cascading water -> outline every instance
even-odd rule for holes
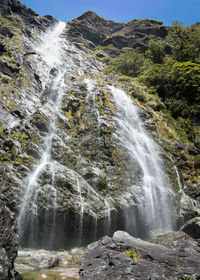
[[[86,79],[84,80],[87,86],[87,93],[86,100],[89,104],[90,111],[91,115],[94,115],[98,123],[98,125],[97,129],[99,130],[100,124],[100,118],[98,105],[96,103],[96,94],[94,89],[95,85],[95,81],[94,81],[90,79]]]
[[[105,209],[106,207],[105,212],[105,217],[107,217],[106,226],[108,236],[110,234],[111,222],[111,218],[110,211],[111,213],[110,204],[108,201],[108,199],[105,199]]]
[[[150,236],[150,231],[157,229],[169,230],[173,227],[168,204],[171,196],[169,184],[167,177],[162,169],[162,162],[158,155],[157,147],[143,129],[136,108],[123,91],[110,87],[117,110],[116,118],[119,130],[115,136],[119,146],[126,151],[133,166],[132,171],[133,183],[137,182],[137,186],[127,189],[122,196],[124,203],[120,204],[120,198],[113,197],[111,192],[104,193],[90,185],[83,175],[85,171],[83,167],[83,173],[71,166],[69,161],[63,164],[62,159],[54,156],[54,145],[59,142],[59,148],[64,150],[63,157],[71,148],[67,141],[74,136],[68,134],[70,112],[72,113],[73,105],[79,104],[80,100],[85,103],[84,109],[93,122],[93,131],[96,137],[96,149],[102,149],[102,127],[107,127],[107,120],[100,113],[98,102],[101,92],[96,86],[97,82],[90,79],[83,80],[87,86],[85,101],[66,92],[75,86],[71,80],[75,80],[89,70],[96,74],[97,70],[94,65],[93,61],[88,60],[87,56],[68,42],[62,35],[65,27],[65,23],[57,23],[54,29],[48,30],[39,39],[40,45],[35,47],[35,51],[40,57],[36,71],[42,83],[42,90],[39,94],[39,100],[36,105],[35,111],[39,110],[47,118],[47,133],[41,133],[43,144],[40,150],[40,159],[24,181],[23,192],[18,219],[21,244],[29,247],[62,248],[68,246],[84,245],[105,234],[110,234],[118,228],[125,229],[129,232],[146,238]],[[121,209],[125,209],[127,205],[125,212],[126,228],[121,220],[122,215],[115,205],[121,205]],[[95,167],[96,182],[101,178],[102,170]],[[58,122],[67,128],[64,134],[60,133]],[[112,117],[108,119],[113,124]],[[82,160],[80,154],[77,160]]]
[[[61,42],[60,36],[65,28],[65,23],[59,22],[55,27],[53,31],[49,31],[46,33],[40,46],[36,48],[36,52],[42,56],[41,64],[45,64],[45,70],[47,71],[42,74],[45,75],[45,81],[43,85],[44,90],[48,82],[48,78],[50,74],[50,70],[54,67],[54,69],[58,68],[56,77],[53,80],[51,84],[51,92],[48,97],[48,101],[45,105],[46,109],[50,110],[50,116],[47,136],[44,139],[43,149],[41,151],[41,158],[38,164],[25,180],[24,189],[24,193],[18,217],[19,235],[22,243],[24,238],[24,235],[28,227],[30,230],[29,243],[31,244],[34,237],[34,232],[37,231],[38,199],[38,192],[40,188],[38,181],[42,171],[48,166],[51,170],[51,184],[48,189],[47,200],[51,202],[53,209],[53,213],[51,213],[55,222],[55,213],[57,205],[56,201],[57,197],[57,192],[54,186],[54,172],[52,164],[51,153],[52,143],[53,139],[56,135],[57,126],[56,125],[57,120],[60,113],[61,102],[65,91],[64,75],[65,73],[60,66],[62,65],[62,52],[60,44]],[[39,72],[43,70],[43,65],[39,67]]]
[[[66,83],[68,74],[74,69],[77,74],[83,74],[84,69],[88,66],[95,70],[94,66],[85,60],[83,54],[76,50],[74,46],[67,41],[62,34],[65,28],[65,23],[59,22],[52,28],[50,28],[35,41],[40,43],[38,47],[33,44],[33,48],[40,58],[34,65],[38,66],[35,70],[39,77],[42,83],[42,91],[40,94],[40,101],[36,109],[41,111],[47,117],[48,123],[48,130],[46,134],[43,138],[43,145],[40,152],[41,157],[38,163],[24,180],[23,188],[22,201],[19,210],[18,220],[20,240],[22,245],[33,247],[60,248],[70,241],[66,242],[63,237],[65,235],[62,231],[63,224],[65,227],[65,217],[56,216],[59,196],[55,179],[55,171],[64,167],[52,158],[54,140],[59,140],[61,146],[66,147],[63,141],[58,134],[59,129],[56,122],[60,119],[67,124],[68,120],[61,110],[63,98],[67,95],[68,88]],[[98,195],[79,174],[67,168],[67,172],[71,172],[74,179],[75,192],[79,202],[77,206],[78,218],[73,212],[74,225],[72,226],[75,234],[69,230],[68,235],[76,235],[70,238],[76,241],[76,245],[81,245],[83,228],[84,208],[85,204],[90,208],[84,200],[82,196],[82,186],[84,185],[87,191],[94,198],[99,199]],[[97,218],[94,212],[95,226],[97,223]],[[55,240],[59,234],[61,240]]]
[[[101,117],[100,119],[99,107],[97,104],[96,100],[96,96],[95,85],[98,83],[95,81],[87,78],[84,80],[87,86],[87,93],[86,100],[89,106],[90,114],[96,119],[97,123],[96,137],[100,135]],[[111,209],[110,200],[112,199],[106,198],[104,199],[105,205],[105,218],[106,216],[105,225],[105,233],[108,234],[110,233],[111,225],[111,214],[110,216]]]
[[[176,166],[172,158],[170,158],[173,164],[173,167],[175,171],[177,179],[178,187],[179,187],[180,201],[180,216],[179,227],[182,227],[187,220],[184,216],[185,213],[189,212],[189,209],[193,211],[195,214],[195,212],[198,213],[198,208],[196,204],[196,201],[191,198],[187,195],[185,194],[181,181],[180,175]]]
[[[84,207],[84,201],[83,201],[80,185],[79,179],[80,180],[77,176],[77,186],[79,194],[80,202],[80,217],[79,230],[79,234],[78,238],[81,246],[82,231],[83,229],[83,223]]]
[[[111,92],[115,103],[117,112],[115,118],[117,122],[118,129],[115,135],[117,144],[120,148],[126,152],[129,158],[129,164],[135,177],[135,182],[137,182],[137,186],[133,186],[135,204],[134,208],[128,208],[125,210],[126,224],[126,229],[133,234],[148,239],[154,235],[153,231],[165,232],[173,229],[173,224],[172,203],[173,195],[171,190],[169,181],[165,173],[162,161],[159,156],[159,152],[157,147],[152,140],[143,127],[140,119],[138,110],[129,96],[123,91],[112,86],[108,86]]]

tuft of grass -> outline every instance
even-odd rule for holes
[[[124,252],[126,256],[127,256],[131,258],[136,262],[140,260],[141,259],[141,255],[137,252],[134,250],[128,250]]]

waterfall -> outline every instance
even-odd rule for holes
[[[97,82],[91,79],[85,78],[84,80],[87,86],[87,91],[86,102],[88,103],[88,107],[91,115],[92,116],[96,119],[97,123],[96,137],[98,138],[100,135],[101,119],[99,111],[99,107],[96,101],[96,96],[97,92],[95,90],[95,86],[97,83]],[[105,207],[105,226],[104,224],[105,229],[105,233],[109,235],[110,234],[111,226],[111,216],[110,211],[111,213],[111,207],[110,200],[112,200],[111,198],[107,197],[104,199]],[[97,220],[96,222],[95,220],[95,226],[96,224]]]
[[[184,191],[183,190],[182,183],[181,182],[179,173],[177,168],[176,165],[173,165],[173,167],[175,171],[177,178],[177,180],[179,188],[179,192],[181,195],[185,195]]]
[[[170,158],[173,164],[173,167],[175,171],[177,179],[178,187],[179,187],[180,201],[180,213],[179,211],[180,216],[179,227],[181,227],[184,225],[185,221],[185,216],[184,218],[185,213],[186,213],[192,210],[194,212],[199,213],[198,208],[196,204],[196,201],[192,199],[192,198],[185,194],[183,187],[181,182],[180,175],[176,166],[172,158]]]
[[[80,203],[80,217],[79,228],[78,237],[80,245],[81,245],[82,232],[83,228],[83,224],[84,208],[84,200],[83,200],[80,186],[79,177],[77,177],[77,187],[79,195]]]
[[[111,91],[116,109],[117,110],[115,118],[118,128],[115,136],[118,147],[125,151],[129,159],[129,168],[132,168],[132,172],[135,177],[135,182],[137,182],[137,186],[134,186],[134,196],[133,200],[135,204],[133,208],[128,207],[125,211],[126,225],[127,230],[135,235],[149,239],[155,234],[159,232],[166,232],[173,229],[173,224],[172,203],[173,195],[169,181],[164,169],[163,163],[160,157],[158,148],[154,142],[145,130],[140,119],[138,109],[133,103],[131,99],[124,91],[109,85],[110,92]]]
[[[31,239],[34,238],[34,232],[37,231],[38,199],[38,193],[40,186],[38,180],[41,174],[48,165],[50,167],[52,176],[51,181],[51,186],[48,187],[47,200],[51,201],[53,209],[53,218],[55,222],[55,215],[57,204],[57,191],[54,185],[54,172],[52,164],[51,153],[52,143],[53,139],[56,135],[57,127],[56,123],[60,113],[61,102],[65,93],[64,70],[60,67],[62,64],[62,57],[61,40],[60,36],[65,28],[65,23],[60,22],[54,27],[53,31],[48,29],[44,36],[40,46],[36,47],[36,52],[42,56],[41,65],[38,65],[39,72],[43,72],[41,75],[45,76],[43,88],[47,85],[50,72],[52,68],[57,69],[57,74],[51,82],[51,92],[45,105],[50,112],[48,132],[44,139],[43,147],[41,151],[41,157],[39,162],[24,181],[23,196],[18,217],[19,235],[22,242],[24,238],[25,230],[29,224],[32,236],[29,237],[31,245]]]
[[[19,233],[21,244],[32,247],[61,248],[67,243],[73,243],[73,245],[84,245],[105,234],[110,234],[119,227],[137,236],[148,238],[153,235],[153,231],[165,231],[173,229],[173,220],[170,215],[171,201],[173,196],[168,179],[165,173],[158,149],[151,138],[145,131],[139,118],[138,110],[129,97],[121,90],[109,86],[116,106],[116,114],[115,119],[118,129],[114,136],[116,146],[125,151],[129,159],[129,170],[131,174],[129,181],[133,180],[133,187],[123,186],[122,195],[123,205],[120,201],[120,197],[114,197],[112,192],[102,193],[97,186],[98,179],[105,170],[101,167],[96,168],[95,164],[91,166],[96,174],[95,185],[92,185],[93,181],[87,181],[84,176],[87,172],[86,168],[79,171],[71,169],[66,162],[55,160],[53,156],[55,140],[59,139],[59,147],[66,153],[71,149],[67,141],[74,135],[68,135],[70,128],[63,133],[57,124],[60,119],[65,125],[70,127],[70,121],[67,116],[68,102],[85,102],[84,109],[91,120],[95,123],[94,130],[96,138],[97,149],[101,149],[103,143],[101,133],[102,126],[107,126],[107,120],[100,113],[98,98],[101,93],[97,86],[98,81],[82,77],[89,69],[91,76],[97,77],[98,71],[93,60],[90,60],[89,55],[84,53],[68,42],[64,37],[65,23],[57,23],[54,27],[49,29],[37,39],[34,49],[38,56],[33,58],[33,64],[42,84],[34,110],[39,110],[47,119],[47,131],[41,133],[40,157],[24,180],[22,188],[22,198],[18,216]],[[71,82],[80,78],[87,86],[87,92],[85,98],[73,97],[67,92],[80,84]],[[83,159],[81,153],[76,157],[87,166],[87,159]],[[109,116],[108,125],[114,126],[113,118]],[[122,216],[120,211],[124,211],[123,216],[125,223],[120,220]],[[114,183],[111,181],[111,190],[115,189]],[[65,97],[67,101],[64,108]],[[64,185],[60,184],[60,179]],[[60,204],[61,200],[64,205]]]
[[[110,233],[111,223],[111,219],[110,210],[111,212],[110,206],[110,202],[109,204],[108,199],[105,199],[105,217],[107,217],[106,226],[107,234],[109,235]]]
[[[91,115],[94,115],[94,118],[95,116],[99,125],[100,122],[99,108],[98,105],[96,103],[96,93],[94,89],[95,87],[95,81],[87,78],[84,80],[87,86],[87,91],[86,102],[88,103],[90,110]]]

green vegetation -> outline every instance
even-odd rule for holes
[[[124,53],[123,53],[116,58],[111,58],[110,61],[110,66],[109,70],[117,72],[123,75],[132,76],[130,77],[135,77],[142,73],[144,67],[145,59],[144,54],[138,49],[126,49],[125,47]]]
[[[195,142],[196,136],[198,133],[198,124],[200,120],[200,23],[185,27],[180,22],[174,22],[168,31],[168,35],[165,41],[157,41],[151,40],[147,43],[149,47],[147,51],[143,51],[140,49],[131,49],[125,48],[118,57],[109,59],[109,65],[105,71],[114,71],[121,75],[131,77],[136,77],[146,86],[149,93],[157,97],[157,100],[147,98],[146,94],[136,91],[131,95],[136,98],[141,102],[145,103],[155,110],[163,112],[171,122],[171,125],[174,126],[174,119],[178,128],[177,132],[183,141]],[[171,47],[171,53],[168,49],[168,54],[165,53],[165,46]],[[187,137],[183,136],[183,129],[186,133]],[[157,106],[158,103],[163,106]]]
[[[107,185],[107,180],[106,176],[99,176],[98,185],[98,189],[101,191],[105,192],[108,186]]]
[[[185,129],[189,124],[191,133],[189,136],[191,141],[195,140],[191,129],[192,123],[196,119],[200,119],[200,64],[194,63],[189,61],[187,62],[179,62],[174,60],[170,58],[166,58],[163,64],[156,64],[149,67],[143,74],[140,78],[144,83],[152,89],[157,92],[171,114],[173,118],[181,120],[181,123]],[[180,118],[184,119],[186,121],[182,121]]]
[[[147,58],[151,59],[152,62],[157,63],[161,63],[163,62],[164,54],[164,46],[163,42],[159,41],[150,40],[148,44],[149,46],[148,51],[147,49],[146,54]]]
[[[147,109],[152,114],[151,118],[156,124],[156,131],[159,138],[163,140],[164,146],[166,150],[170,150],[171,154],[177,159],[177,167],[188,176],[186,179],[181,178],[187,186],[200,181],[200,160],[198,155],[189,152],[187,148],[183,151],[179,151],[173,148],[175,143],[184,143],[186,146],[191,145],[200,148],[200,22],[189,26],[184,26],[178,22],[174,22],[172,26],[168,27],[168,34],[165,40],[148,40],[148,50],[141,48],[123,48],[119,56],[113,57],[109,57],[101,46],[101,60],[107,64],[104,70],[104,74],[116,73],[117,82],[120,86],[124,87],[136,104]],[[191,192],[188,187],[188,194]]]
[[[200,62],[200,24],[198,21],[197,23],[190,26],[184,27],[182,23],[176,21],[174,22],[173,23],[173,27],[171,28],[167,39],[169,43],[172,47],[172,55],[174,59],[180,62],[190,61],[198,63]]]
[[[126,252],[125,250],[125,255],[131,258],[136,262],[140,260],[141,259],[141,255],[134,250],[127,250]]]

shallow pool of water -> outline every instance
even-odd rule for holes
[[[43,279],[50,280],[57,280],[61,279],[66,280],[75,280],[80,279],[77,274],[77,271],[79,271],[75,268],[54,268],[52,269],[48,269],[36,271],[31,271],[22,273],[22,279],[25,280],[45,280]]]
[[[79,274],[80,263],[81,257],[83,253],[83,250],[79,248],[75,248],[70,251],[52,252],[53,251],[36,250],[19,248],[21,249],[18,252],[18,256],[15,263],[15,267],[22,277],[23,280],[44,280],[42,279],[51,280],[56,280],[60,279],[65,280],[75,280],[80,279]],[[53,257],[54,263],[49,262]],[[50,268],[47,268],[49,264]]]

